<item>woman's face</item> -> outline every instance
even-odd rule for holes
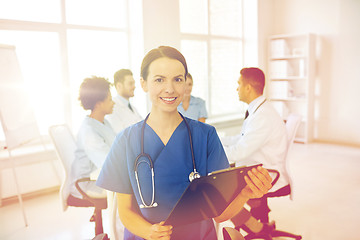
[[[112,99],[112,96],[110,91],[109,91],[106,98],[102,101],[100,102],[100,106],[102,110],[105,115],[107,114],[111,114],[113,111],[113,107],[115,103],[114,102]]]
[[[193,80],[192,79],[188,77],[186,80],[186,87],[185,94],[186,96],[190,96],[192,91],[193,84]]]
[[[182,101],[186,86],[185,81],[185,69],[181,62],[177,60],[168,58],[166,57],[162,57],[152,62],[149,66],[149,73],[147,79],[141,79],[141,84],[144,91],[149,93],[149,96],[152,103],[152,110],[158,110],[162,111],[169,112],[177,111],[177,107]]]

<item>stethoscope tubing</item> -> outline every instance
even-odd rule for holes
[[[142,204],[140,204],[140,208],[149,208],[158,206],[158,205],[155,201],[155,191],[154,170],[154,164],[149,154],[148,154],[144,152],[144,134],[146,122],[150,114],[151,113],[149,113],[144,120],[141,130],[141,152],[136,158],[134,164],[134,169],[135,177],[137,185],[139,192],[139,194]],[[143,162],[149,165],[151,171],[152,185],[152,199],[150,205],[146,204],[142,194],[141,187],[139,181],[137,169],[139,164]],[[198,173],[196,169],[193,145],[190,127],[184,116],[180,113],[179,113],[186,125],[188,131],[189,137],[190,146],[193,165],[193,172],[191,172],[189,176],[189,180],[190,182],[197,178],[200,178],[200,174]],[[140,157],[144,157],[148,159],[150,161],[139,161]]]

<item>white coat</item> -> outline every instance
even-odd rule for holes
[[[280,178],[271,191],[274,191],[289,184],[288,175],[286,170],[285,163],[287,140],[287,134],[285,124],[279,115],[269,101],[265,101],[265,97],[261,96],[250,103],[248,111],[249,115],[244,122],[241,130],[241,134],[234,136],[221,138],[222,143],[229,161],[236,163],[236,166],[249,165],[262,163],[264,168],[274,169],[280,171]]]
[[[113,110],[113,113],[108,115],[105,117],[110,123],[115,132],[118,133],[129,126],[143,120],[143,119],[133,105],[131,105],[133,111],[130,110],[128,106],[128,101],[119,95],[117,95],[112,98],[115,103]]]

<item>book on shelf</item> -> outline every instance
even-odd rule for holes
[[[287,81],[272,81],[270,85],[269,86],[269,94],[270,98],[276,99],[280,99],[292,97],[291,91],[291,87]]]
[[[272,40],[271,41],[271,47],[270,45],[271,51],[271,57],[275,58],[279,58],[288,56],[290,55],[290,51],[286,41],[285,39],[274,39]]]
[[[276,60],[270,62],[270,77],[273,78],[285,78],[291,76],[293,76],[293,71],[292,67],[289,62],[290,61],[284,60]]]

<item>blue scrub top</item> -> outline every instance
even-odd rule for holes
[[[205,101],[202,99],[197,97],[191,96],[189,106],[187,110],[184,110],[183,105],[181,102],[178,107],[177,106],[178,111],[186,117],[194,120],[198,120],[200,118],[208,118]]]
[[[154,164],[155,200],[159,206],[154,208],[140,209],[143,216],[148,221],[152,223],[157,223],[166,219],[166,218],[189,184],[189,175],[193,170],[193,166],[188,131],[185,123],[183,120],[173,133],[166,146],[163,143],[156,133],[146,123],[144,134],[144,152],[150,155]],[[134,167],[136,158],[141,152],[140,142],[141,136],[141,129],[143,120],[118,134],[113,144],[97,181],[97,185],[111,191],[129,194],[134,194],[138,204],[142,204],[135,178]],[[196,168],[200,175],[204,176],[211,172],[229,167],[228,161],[218,136],[214,127],[203,123],[186,118],[189,124],[193,143]],[[149,160],[145,158],[139,158],[138,175],[143,197],[147,204],[151,203],[152,191],[152,183],[149,164]],[[190,228],[193,225],[192,230],[198,239],[202,239],[199,234],[200,231],[205,232],[198,223],[186,225]],[[172,239],[176,234],[176,227],[173,232]],[[211,219],[206,225],[212,224]],[[187,230],[182,228],[182,232]]]

